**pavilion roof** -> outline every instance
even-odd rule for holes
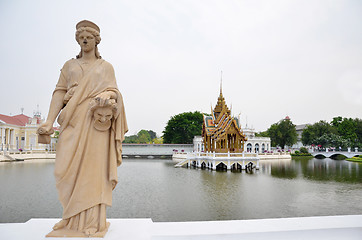
[[[220,92],[217,103],[214,109],[212,109],[211,116],[204,116],[204,130],[207,136],[212,136],[210,137],[216,140],[224,136],[228,132],[230,128],[234,125],[237,131],[240,135],[245,137],[241,130],[240,124],[237,118],[231,116],[231,112],[227,106],[224,98],[222,92],[222,86],[220,86]]]

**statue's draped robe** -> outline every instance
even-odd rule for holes
[[[63,207],[63,218],[67,223],[67,228],[78,231],[82,231],[88,228],[97,228],[97,232],[105,229],[105,206],[112,205],[112,182],[117,184],[117,168],[121,163],[121,144],[128,129],[126,121],[122,97],[117,87],[114,71],[112,65],[104,60],[98,59],[85,70],[77,59],[68,60],[62,69],[58,83],[54,92],[59,91],[67,91],[64,101],[65,105],[57,119],[60,126],[60,134],[57,149],[55,168],[56,185],[60,201]],[[93,126],[94,119],[90,110],[90,101],[99,94],[106,91],[113,91],[117,97],[117,111],[112,120],[111,129],[104,131],[98,131]]]

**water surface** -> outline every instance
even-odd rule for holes
[[[322,160],[318,159],[307,160],[275,161],[261,162],[261,169],[252,174],[243,172],[223,172],[197,169],[173,168],[173,161],[160,159],[146,160],[124,160],[123,164],[118,168],[119,178],[119,183],[113,194],[113,205],[107,212],[109,218],[151,218],[155,221],[185,221],[251,219],[331,215],[362,214],[362,164],[326,158]],[[32,161],[9,163],[0,163],[0,222],[24,222],[32,218],[59,218],[62,214],[61,206],[57,199],[53,174],[54,162],[47,160]]]

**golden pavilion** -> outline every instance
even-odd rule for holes
[[[227,106],[224,98],[222,94],[222,88],[220,85],[220,94],[218,98],[217,104],[211,113],[211,116],[204,115],[204,119],[202,131],[202,135],[204,147],[204,151],[220,153],[239,153],[243,152],[244,148],[244,144],[247,139],[243,133],[240,124],[239,120],[235,117],[231,116],[231,112]]]

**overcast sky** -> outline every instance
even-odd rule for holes
[[[24,114],[31,116],[38,105],[42,115],[46,117],[52,93],[59,77],[59,71],[67,60],[76,56],[80,49],[74,37],[76,23],[84,19],[92,20],[100,27],[102,40],[99,47],[102,57],[113,65],[119,87],[124,99],[130,135],[142,129],[155,130],[160,136],[170,116],[187,111],[199,111],[209,113],[216,103],[220,86],[220,72],[223,71],[223,93],[229,108],[232,104],[232,115],[240,116],[243,127],[247,123],[258,131],[265,131],[270,125],[289,115],[294,124],[313,123],[320,120],[330,121],[336,116],[362,118],[362,1],[335,1],[327,0],[275,1],[189,0],[69,1],[33,1],[1,0],[0,4],[1,54],[0,114],[17,115],[24,108]]]

